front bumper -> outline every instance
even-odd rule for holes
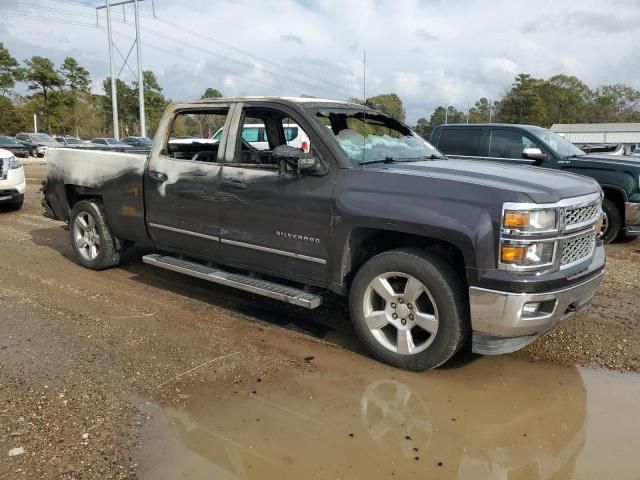
[[[631,235],[640,235],[640,203],[631,203],[627,202],[629,203],[625,203],[625,221],[626,229],[625,233]]]
[[[24,197],[24,193],[20,193],[17,189],[0,189],[0,204],[16,204],[22,202]]]
[[[600,271],[588,280],[564,289],[540,293],[516,293],[490,290],[471,286],[469,290],[471,320],[473,332],[472,348],[475,353],[486,354],[499,354],[513,352],[525,346],[532,341],[540,334],[562,321],[567,319],[591,302],[600,283],[604,272]],[[525,311],[525,306],[533,308],[529,311]],[[536,305],[540,306],[535,310]]]

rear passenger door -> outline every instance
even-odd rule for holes
[[[147,223],[150,235],[158,248],[174,251],[208,259],[217,259],[219,252],[219,209],[223,200],[219,191],[220,158],[224,147],[225,135],[218,142],[210,137],[222,126],[224,132],[231,120],[230,105],[220,103],[215,106],[178,111],[171,120],[161,151],[151,153],[145,176],[145,192]],[[188,139],[175,139],[184,136],[192,137]]]

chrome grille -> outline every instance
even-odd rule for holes
[[[587,205],[578,207],[565,209],[565,223],[567,227],[571,227],[588,223],[595,222],[600,214],[601,210],[600,202],[595,202]]]
[[[596,240],[596,234],[593,232],[589,232],[588,234],[566,240],[562,245],[562,251],[560,265],[561,267],[565,267],[583,260],[591,255],[594,249]]]

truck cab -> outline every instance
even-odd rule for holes
[[[547,129],[535,126],[511,124],[449,124],[436,126],[431,137],[431,143],[452,158],[480,161],[502,162],[515,165],[531,165],[585,175],[598,181],[604,193],[603,208],[606,215],[603,234],[605,242],[609,243],[621,236],[640,236],[640,161],[629,156],[616,156],[600,154],[587,154],[561,136]]]

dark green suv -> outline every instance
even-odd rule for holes
[[[431,144],[450,157],[473,160],[494,161],[551,168],[588,176],[598,181],[605,195],[603,202],[603,209],[606,214],[604,237],[606,242],[611,242],[620,235],[640,235],[640,160],[634,157],[599,154],[587,154],[559,135],[547,129],[535,126],[507,124],[452,124],[437,126],[431,136]]]

